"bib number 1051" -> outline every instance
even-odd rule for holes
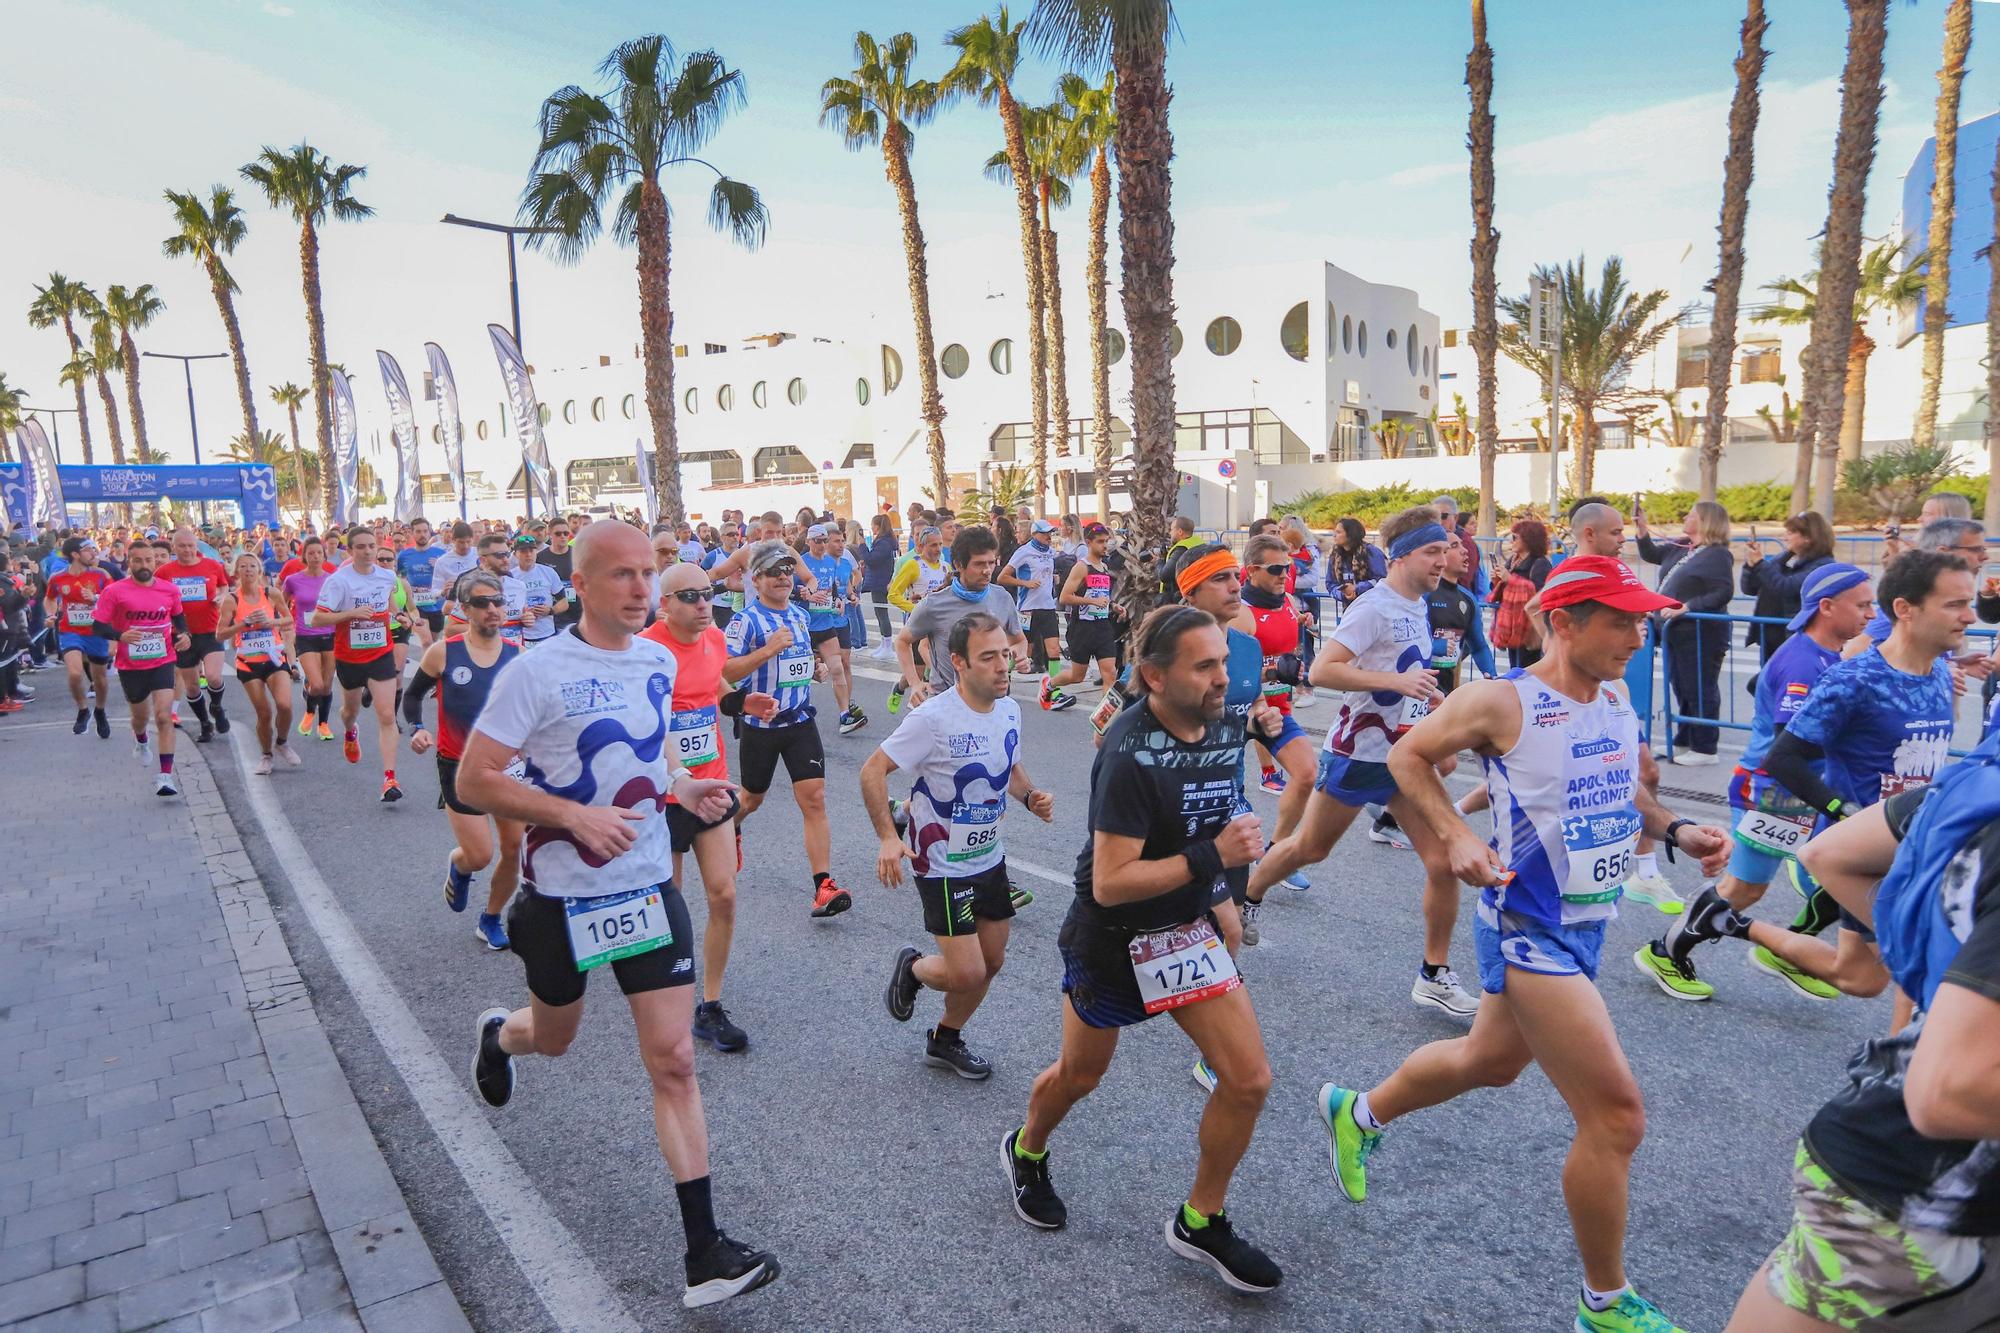
[[[572,950],[578,972],[664,947],[673,942],[672,930],[659,888],[647,888],[601,898],[564,899],[564,905]]]

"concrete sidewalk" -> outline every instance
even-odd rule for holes
[[[42,697],[0,723],[0,771],[7,774],[0,833],[0,1327],[34,1330],[170,1330],[175,1333],[269,1330],[460,1330],[469,1328],[409,1213],[320,1024],[264,892],[196,745],[181,737],[178,800],[153,795],[154,765],[135,762],[123,699],[114,699],[112,739],[71,735],[71,707],[59,673],[31,675]]]

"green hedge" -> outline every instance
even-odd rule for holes
[[[1479,495],[1477,487],[1415,489],[1406,483],[1393,484],[1367,490],[1313,491],[1273,506],[1272,517],[1298,514],[1315,530],[1328,531],[1343,517],[1355,517],[1371,530],[1377,529],[1382,521],[1411,506],[1426,503],[1440,494],[1451,494],[1463,512],[1477,514]]]
[[[1936,486],[1935,490],[1965,495],[1970,499],[1974,516],[1983,519],[1989,478],[1985,475],[1947,478]]]

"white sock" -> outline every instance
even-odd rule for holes
[[[1657,876],[1659,872],[1657,853],[1638,854],[1635,858],[1637,873],[1642,876]]]
[[[1612,1308],[1629,1288],[1628,1284],[1607,1292],[1599,1292],[1592,1289],[1585,1283],[1581,1289],[1581,1297],[1586,1306],[1594,1312],[1603,1312]]]
[[[1358,1093],[1351,1112],[1356,1125],[1365,1130],[1378,1131],[1382,1130],[1382,1125],[1374,1116],[1369,1107],[1367,1092]]]

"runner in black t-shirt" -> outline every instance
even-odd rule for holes
[[[1089,837],[1076,862],[1076,894],[1059,936],[1066,998],[1061,1054],[1035,1081],[1025,1123],[1002,1140],[1017,1215],[1043,1229],[1063,1227],[1067,1210],[1048,1180],[1048,1137],[1073,1107],[1097,1085],[1117,1047],[1118,1029],[1170,1011],[1219,1078],[1202,1121],[1202,1147],[1190,1196],[1164,1228],[1172,1252],[1211,1267],[1236,1290],[1261,1294],[1280,1285],[1281,1271],[1261,1250],[1233,1232],[1223,1206],[1229,1179],[1248,1144],[1272,1081],[1258,1023],[1212,913],[1226,869],[1246,865],[1263,850],[1259,823],[1239,794],[1237,774],[1245,739],[1242,720],[1226,713],[1227,651],[1222,629],[1206,612],[1178,605],[1157,610],[1142,624],[1135,642],[1134,686],[1143,696],[1108,725],[1092,767]]]

